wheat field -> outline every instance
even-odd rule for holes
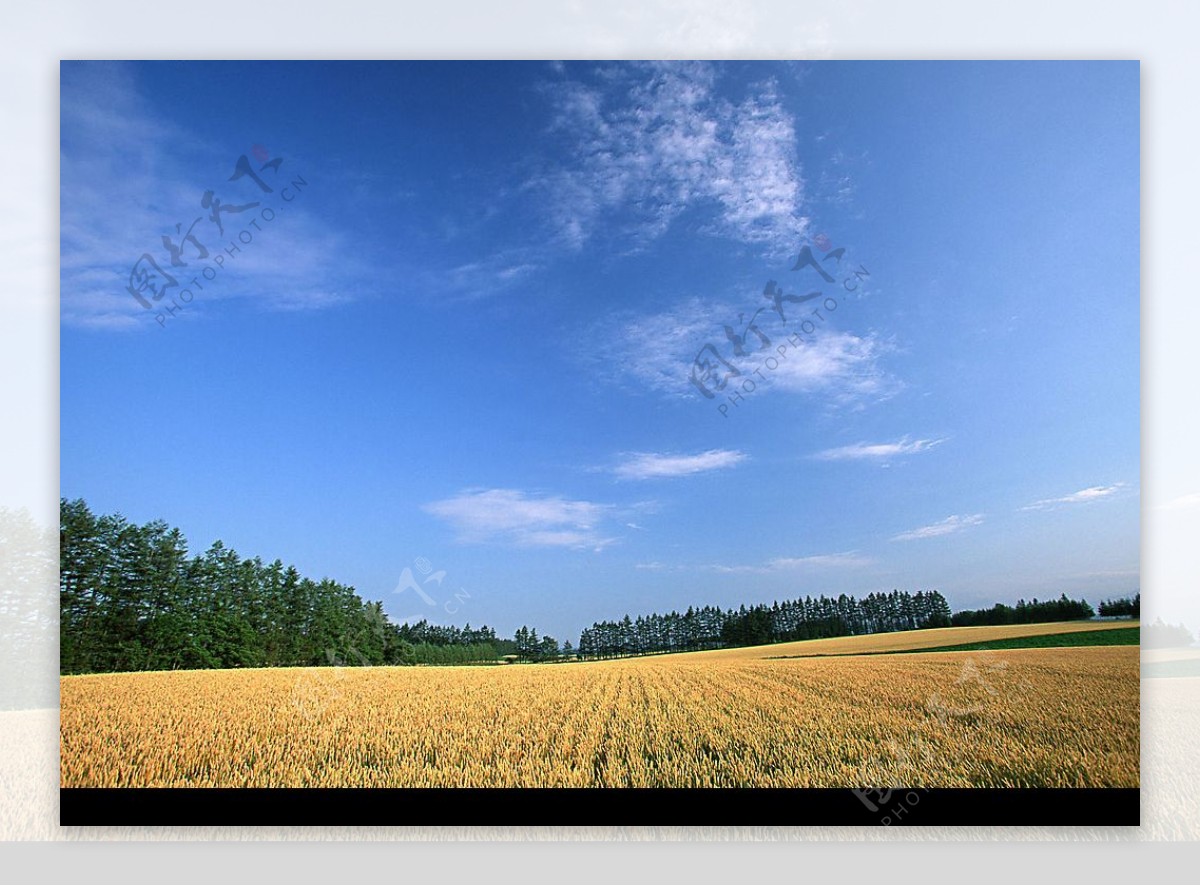
[[[1139,785],[1139,663],[1137,646],[774,659],[787,645],[597,662],[499,667],[317,668],[138,673],[65,677],[61,681],[61,782],[64,787],[839,787],[873,785],[930,787],[1130,787]],[[950,642],[973,642],[993,638],[1007,629],[962,629]],[[926,646],[947,642],[943,631],[926,639]],[[965,631],[993,631],[993,637],[966,636]],[[877,638],[853,638],[872,648]]]

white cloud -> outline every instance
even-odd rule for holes
[[[744,453],[734,450],[715,449],[691,455],[680,455],[649,453],[628,453],[624,462],[616,467],[615,474],[622,479],[640,480],[682,476],[730,467],[738,464],[748,458]]]
[[[706,568],[723,573],[749,573],[756,574],[826,568],[855,568],[869,565],[875,562],[870,558],[862,555],[855,551],[842,552],[801,557],[786,557],[772,559],[761,565],[725,565],[715,564]]]
[[[755,381],[759,393],[774,390],[793,394],[824,395],[834,406],[888,398],[900,390],[903,384],[882,369],[881,360],[895,348],[890,341],[872,332],[861,335],[834,330],[819,333],[798,345],[789,344],[781,355],[778,348],[787,341],[787,334],[765,323],[760,327],[771,343],[766,347],[750,333],[747,345],[754,348],[741,358],[734,355],[722,326],[736,323],[739,313],[736,306],[688,298],[665,312],[604,322],[590,336],[606,343],[592,358],[598,373],[617,383],[631,379],[647,389],[675,396],[704,396],[691,378],[698,358],[712,359],[706,345],[711,345],[728,367],[717,367],[717,378],[704,383],[717,397],[724,395],[716,386],[732,368],[742,375],[729,376],[726,391],[743,378]],[[746,299],[750,305],[761,293]],[[771,356],[774,370],[764,361]]]
[[[797,393],[828,393],[843,402],[863,397],[888,397],[900,389],[899,382],[882,371],[879,365],[880,356],[892,349],[890,343],[871,333],[861,336],[846,332],[828,332],[797,348],[790,348],[776,370],[762,373],[771,381],[767,383],[777,389]],[[759,364],[753,356],[742,360],[743,373],[749,375]]]
[[[943,536],[959,532],[968,527],[982,524],[985,515],[979,514],[964,516],[952,515],[939,522],[901,533],[893,537],[892,541],[910,541]]]
[[[557,113],[551,131],[565,135],[570,155],[579,158],[574,166],[552,170],[530,184],[543,192],[560,241],[578,247],[594,234],[607,215],[620,215],[627,234],[644,243],[663,234],[685,210],[707,205],[715,211],[715,219],[705,231],[785,254],[794,248],[808,222],[802,215],[803,184],[797,159],[795,126],[770,83],[757,86],[753,94],[736,104],[717,94],[718,67],[708,62],[663,62],[602,69],[596,73],[601,87],[574,81],[559,82],[548,88]]]
[[[691,367],[697,352],[713,334],[716,320],[730,315],[731,307],[690,297],[668,311],[605,322],[588,336],[606,343],[595,352],[601,354],[598,370],[618,380],[622,375],[656,391],[683,395],[697,392],[688,379]]]
[[[790,569],[812,567],[826,567],[859,566],[867,565],[873,562],[870,558],[861,555],[854,551],[829,554],[817,555],[795,558],[778,558],[770,561],[768,565],[775,569]]]
[[[862,442],[846,446],[828,449],[818,453],[813,457],[822,460],[856,460],[875,459],[880,460],[925,452],[944,442],[946,438],[932,439],[910,440],[907,436],[893,443],[868,443]]]
[[[1065,496],[1037,501],[1020,509],[1021,510],[1042,510],[1062,505],[1090,503],[1110,497],[1121,489],[1126,484],[1118,483],[1110,486],[1095,486],[1083,489]]]
[[[476,489],[464,491],[453,497],[427,504],[422,509],[454,526],[463,542],[496,542],[535,547],[562,547],[601,550],[617,540],[602,533],[600,526],[612,514],[612,506],[554,496],[541,496],[510,489]]]

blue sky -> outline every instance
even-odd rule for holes
[[[704,604],[734,605],[808,594],[939,588],[955,609],[1065,592],[1095,601],[1139,586],[1139,71],[1137,63],[150,63],[62,65],[61,493],[140,522],[158,517],[181,527],[198,553],[213,541],[349,583],[396,617],[490,625],[507,634],[524,622],[573,643],[592,620]],[[145,309],[127,289],[143,252],[177,283]],[[834,282],[795,264],[806,246]],[[245,176],[229,182],[243,154],[270,193]],[[407,566],[428,598],[396,584]],[[186,266],[172,266],[162,235],[172,237]],[[201,202],[212,190],[223,235]],[[763,289],[778,285],[782,318]]]

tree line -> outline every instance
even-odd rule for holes
[[[873,593],[860,600],[850,596],[805,598],[726,610],[714,606],[690,607],[683,613],[652,614],[631,619],[627,614],[621,621],[597,622],[582,632],[577,653],[581,658],[602,658],[764,644],[860,634],[951,626],[951,610],[945,598],[936,590],[911,593],[894,590],[889,593]]]
[[[1102,601],[1098,606],[1099,615],[1106,617],[1123,617],[1140,618],[1140,592],[1130,597]]]
[[[1031,601],[1019,600],[1015,607],[999,603],[988,609],[964,610],[954,613],[952,620],[953,626],[1004,625],[1080,620],[1095,617],[1095,612],[1085,600],[1070,600],[1064,592],[1058,600],[1039,601],[1035,598]]]
[[[446,663],[484,657],[493,661],[507,648],[491,628],[441,628],[424,623],[398,626],[390,621],[378,601],[364,602],[352,588],[327,578],[317,581],[301,576],[294,566],[243,558],[218,540],[204,553],[190,557],[183,533],[159,520],[138,526],[119,515],[94,515],[83,500],[60,500],[60,671],[65,674],[122,671],[248,667]]]
[[[473,630],[469,623],[463,627],[436,625],[423,619],[415,624],[402,623],[395,629],[400,640],[412,646],[412,664],[464,664],[484,662],[495,662],[503,657],[517,652],[517,643],[512,640],[497,637],[494,629],[484,626]]]
[[[83,500],[60,500],[60,669],[63,674],[148,670],[295,666],[448,664],[557,661],[689,651],[957,625],[1027,623],[1092,618],[1092,608],[1083,600],[1032,601],[953,613],[939,591],[872,593],[863,598],[821,596],[726,609],[712,605],[596,623],[582,631],[577,648],[523,625],[511,640],[498,637],[492,628],[391,623],[379,601],[364,601],[351,587],[326,578],[317,581],[301,576],[295,566],[244,558],[217,540],[202,554],[191,556],[181,531],[157,520],[140,526],[119,515],[94,515]],[[1137,614],[1141,597],[1101,603],[1101,614]]]

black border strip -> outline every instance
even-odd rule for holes
[[[1136,826],[1140,824],[1139,788],[891,788],[890,793],[839,788],[786,789],[752,788],[229,788],[61,788],[60,793],[60,826],[450,826],[454,825],[597,826],[808,826],[831,825],[922,826]]]

